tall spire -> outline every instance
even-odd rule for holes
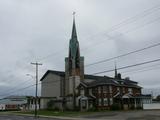
[[[80,57],[79,44],[77,36],[76,28],[75,21],[75,12],[73,12],[73,24],[71,37],[70,41],[69,50],[69,57],[70,55],[71,59],[75,59],[76,57]]]
[[[80,66],[80,53],[79,44],[77,36],[76,28],[75,21],[75,12],[73,12],[73,24],[71,37],[69,45],[69,63],[70,65],[69,66],[70,72],[75,73],[75,70],[78,68],[79,70]],[[72,72],[73,70],[74,72]]]
[[[115,78],[119,77],[118,76],[117,70],[116,61],[115,62]]]
[[[71,39],[77,40],[76,25],[75,24],[75,12],[73,12],[73,23],[72,32]]]

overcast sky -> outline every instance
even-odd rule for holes
[[[53,70],[57,70],[64,71],[64,59],[68,54],[68,48],[72,25],[72,14],[74,10],[76,13],[76,24],[79,43],[80,43],[81,55],[85,57],[85,65],[87,65],[95,62],[114,57],[119,55],[156,44],[160,42],[160,0],[0,0],[0,53],[1,57],[0,62],[0,98],[10,94],[21,95],[27,95],[34,94],[34,86],[25,90],[21,89],[29,86],[35,83],[32,77],[26,76],[26,74],[30,74],[34,76],[35,72],[35,67],[29,63],[37,61],[43,63],[43,65],[39,67],[39,79],[48,69]],[[155,94],[160,94],[160,61],[148,64],[117,71],[122,73],[122,77],[124,78],[129,76],[132,80],[139,82],[140,85],[149,92],[153,90]],[[158,59],[160,58],[160,45],[137,53],[109,61],[103,63],[85,67],[85,73],[90,74],[106,70],[114,69],[114,63],[117,62],[117,68],[147,61]],[[114,72],[108,72],[99,75],[114,76]]]

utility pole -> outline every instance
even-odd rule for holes
[[[35,118],[37,118],[37,98],[38,84],[38,66],[43,64],[37,62],[33,63],[31,62],[32,65],[36,65],[36,85],[35,98]]]

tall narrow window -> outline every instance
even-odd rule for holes
[[[83,96],[84,96],[84,88],[82,86],[80,90],[80,95]]]
[[[123,86],[123,93],[125,93],[125,88]]]
[[[109,86],[109,92],[112,93],[112,86]]]
[[[98,92],[100,95],[101,91],[101,87],[98,87]]]
[[[110,105],[114,104],[113,103],[113,99],[111,97],[110,99]]]
[[[106,98],[104,98],[104,106],[108,106],[108,99]]]
[[[102,105],[102,101],[100,97],[98,100],[98,105],[101,106]]]
[[[132,94],[132,88],[128,88],[128,93],[131,94]]]
[[[103,93],[107,93],[107,86],[103,86]]]
[[[120,91],[120,89],[121,88],[117,87],[117,91]]]

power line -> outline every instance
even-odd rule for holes
[[[148,49],[159,46],[160,44],[160,43],[156,43],[158,44],[154,44],[147,47],[144,47],[144,48],[133,51],[120,55],[106,59],[96,62],[90,64],[84,65],[87,67],[91,66],[92,65],[103,63],[108,61],[122,57],[135,53],[143,51],[147,49]]]
[[[160,61],[160,59],[157,59],[153,60],[140,63],[135,64],[122,67],[118,68],[117,69],[117,70],[124,69],[128,68],[142,65],[146,64]],[[31,87],[33,87],[37,84],[31,84],[33,85],[30,85],[26,87],[15,90],[6,94],[1,94],[0,96],[4,96],[9,95],[12,93],[14,93],[18,91],[21,91],[27,89]],[[112,70],[108,70],[100,72],[94,73],[92,74],[94,75],[102,73],[111,72],[115,70],[113,68]],[[42,82],[44,83],[43,84],[47,84],[59,82],[59,80],[54,80],[56,81]],[[42,84],[42,83],[38,83],[38,84]]]
[[[157,5],[153,7],[145,10],[142,12],[138,14],[136,14],[136,15],[129,18],[113,26],[108,29],[107,29],[105,33],[104,32],[102,33],[98,33],[101,34],[106,34],[118,29],[124,26],[125,25],[130,24],[128,23],[132,23],[143,17],[143,18],[148,15],[152,13],[156,10],[159,10],[160,9],[160,5]],[[92,35],[91,37],[95,37],[97,34],[96,35]]]
[[[6,94],[1,94],[0,96],[4,96],[9,95],[12,93],[16,93],[14,92],[21,91],[27,89],[36,85],[37,84],[34,84],[30,85],[26,87],[15,90]]]
[[[146,23],[147,24],[141,25],[140,27],[144,27],[146,25],[150,24],[158,20],[160,20],[160,17],[155,19],[151,21]],[[86,67],[91,66],[92,64],[98,64],[99,62],[102,62],[106,60],[99,61],[95,63],[87,64]],[[129,30],[124,33],[128,33],[134,30],[137,30],[137,28],[139,28],[139,27],[137,27],[131,30]],[[122,35],[122,34],[120,34],[116,36],[111,38],[110,39],[116,38]],[[90,47],[88,47],[86,48],[81,51],[86,50],[86,49],[89,49]],[[96,45],[99,45],[100,43],[96,43]],[[116,58],[111,58],[111,60]],[[108,59],[106,59],[107,61],[110,61]],[[146,49],[149,49],[149,48],[146,48]],[[121,55],[118,58],[120,58]],[[127,56],[127,55],[124,55]],[[157,45],[157,46],[159,46]],[[126,54],[128,54],[126,53]],[[108,40],[109,40],[109,39]],[[159,44],[159,43],[158,43]],[[151,48],[152,48],[152,47]],[[58,53],[58,52],[57,53]],[[132,54],[132,53],[131,53]],[[122,56],[123,57],[123,56]],[[110,59],[110,58],[109,58]]]
[[[108,39],[106,40],[111,40],[121,36],[124,34],[125,33],[133,32],[133,30],[135,30],[134,31],[138,29],[138,28],[145,27],[145,26],[157,21],[160,20],[160,17],[157,18],[142,25],[134,28],[134,29],[132,29],[125,32],[123,34],[121,33],[113,37],[111,37]],[[105,42],[106,39],[100,42],[99,41],[95,43],[94,43],[91,45],[89,46],[96,46],[101,44]],[[87,45],[87,47],[82,50],[90,49],[92,47],[88,47]]]
[[[36,84],[34,84],[21,88],[17,89],[13,89],[9,90],[12,92],[9,92],[4,94],[0,94],[0,96],[5,96],[9,95],[18,91],[22,91],[29,88],[36,86]],[[44,85],[45,84],[47,84],[59,82],[59,80],[54,80],[56,81],[43,82]],[[41,84],[42,84],[43,83],[37,83],[40,85]],[[13,91],[11,91],[11,90],[12,90]]]
[[[117,68],[117,70],[124,69],[131,67],[133,67],[141,65],[155,62],[160,61],[160,59],[158,59],[154,60],[145,62],[132,65],[124,66],[126,67]],[[22,91],[29,88],[33,87],[37,84],[33,84],[31,85],[30,85],[26,87],[15,90],[6,94],[1,94],[0,96],[6,96],[12,94],[10,93],[14,93],[18,91]],[[54,80],[56,81],[42,82],[44,83],[43,84],[47,84],[59,82],[59,80]],[[103,73],[114,71],[115,70],[109,70],[107,71],[103,71]],[[93,73],[96,74],[100,74],[100,72],[98,73]],[[144,70],[144,71],[148,71],[149,70]],[[38,84],[42,84],[42,83],[38,83]],[[148,69],[151,70],[153,69]],[[143,72],[143,71],[139,71],[142,72]],[[102,72],[101,71],[101,73],[102,73]]]
[[[152,45],[138,50],[130,52],[131,53],[128,53],[114,57],[113,58],[106,59],[106,61],[109,61],[109,59],[111,60],[112,59],[119,58],[121,56],[121,57],[131,54],[141,51],[147,49],[158,46],[160,45],[160,43],[158,43],[153,45]],[[118,69],[124,69],[130,67],[138,66],[140,64],[137,65],[136,63],[135,65],[125,66],[127,67],[117,68]],[[97,74],[109,72],[113,71],[115,70],[107,70],[109,71],[104,71],[96,73],[92,73],[94,74]],[[97,61],[100,62],[106,62],[104,60],[102,61]],[[93,64],[98,64],[97,62]],[[30,87],[32,86],[29,86],[26,88]],[[143,63],[146,64],[148,63]],[[154,62],[156,62],[155,60]],[[92,64],[94,63],[90,63]],[[88,65],[90,65],[89,63]],[[158,61],[159,61],[159,60],[158,59]],[[152,61],[151,60],[151,62],[152,62]]]
[[[160,61],[160,59],[156,59],[154,60],[148,61],[140,63],[135,64],[122,67],[117,68],[117,70],[119,70],[133,67],[142,65],[156,62]],[[115,70],[113,69],[109,70],[107,70],[94,73],[91,73],[94,75],[104,73],[111,72]]]
[[[107,33],[120,28],[121,26],[126,24],[127,23],[128,24],[136,21],[140,18],[150,14],[156,10],[159,10],[160,9],[160,5],[157,5],[153,7],[145,10],[142,12],[138,14],[123,21],[113,26],[107,30]],[[39,59],[39,61],[41,61],[48,58],[52,56],[60,53],[60,51],[62,51],[66,49],[66,48],[62,49],[61,50],[54,53],[52,53],[44,57]],[[89,48],[88,46],[87,49]],[[81,49],[84,50],[86,49]]]
[[[28,81],[29,80],[25,81],[21,82],[23,83],[17,84],[15,85],[17,86],[21,86],[27,83]],[[7,93],[9,91],[13,91],[15,89],[11,89],[7,90]],[[0,91],[0,93],[1,93],[5,91]],[[13,87],[15,87],[14,85]],[[30,80],[31,80],[31,79],[30,78]]]
[[[160,64],[153,64],[155,65],[146,66],[142,68],[138,69],[134,69],[122,72],[120,73],[126,74],[127,73],[131,73],[139,71],[143,71],[144,69],[144,71],[149,69],[153,69],[159,67],[160,65]]]
[[[109,30],[114,30],[115,28],[115,26],[119,26],[123,23],[124,24],[126,22],[122,22],[118,24],[114,26],[112,26],[114,27]],[[149,10],[151,12],[150,10],[155,9],[157,7],[153,7],[149,9],[144,11],[143,14],[145,12],[145,14],[146,16],[146,12]],[[58,54],[58,52],[57,52],[53,54],[50,54],[50,55],[43,58],[41,59],[45,59],[53,55]],[[135,17],[140,15],[141,14],[137,15],[126,20],[127,21],[127,20],[131,20],[133,18],[137,18]],[[86,65],[89,66],[91,65]],[[98,62],[100,62],[99,60]],[[93,64],[92,62],[91,64]],[[158,6],[159,6],[159,5],[158,4]],[[159,9],[159,8],[158,7],[158,9]],[[127,23],[127,24],[128,24],[129,23]],[[133,50],[133,52],[134,52],[134,51]],[[126,52],[126,54],[127,54],[127,53]],[[131,54],[132,54],[132,53],[131,52]],[[121,55],[120,54],[120,56],[121,56]],[[117,55],[117,57],[118,57],[118,56]],[[110,58],[109,57],[109,59],[110,59]],[[143,15],[143,16],[144,16],[144,15]]]
[[[143,12],[138,14],[123,21],[113,27],[109,29],[110,31],[108,32],[118,29],[116,28],[120,28],[120,26],[127,24],[125,23],[129,24],[131,21],[131,23],[137,21],[138,19],[148,15],[152,13],[156,10],[159,10],[160,9],[160,5],[157,5],[153,7],[143,11]]]
[[[154,60],[145,62],[132,65],[124,66],[126,67],[117,68],[117,70],[124,69],[131,67],[133,67],[141,65],[155,62],[160,61],[160,59],[158,59]],[[31,85],[30,85],[26,87],[15,90],[13,91],[12,89],[12,92],[6,93],[8,94],[13,93],[17,91],[21,91],[22,90],[27,89],[36,85],[37,84],[33,84]],[[43,84],[47,84],[59,82],[59,80],[57,80],[53,81],[43,82],[44,83]],[[115,70],[109,70],[107,71],[103,71],[106,72],[110,72]],[[154,65],[150,66],[148,67],[151,67]],[[147,71],[149,70],[145,70],[143,71]],[[42,83],[38,83],[38,84],[42,84]],[[157,64],[155,65],[154,66],[157,66]],[[153,69],[148,69],[151,70]],[[130,70],[129,72],[131,72]],[[94,74],[96,74],[95,72]],[[0,96],[2,96],[1,94]],[[158,65],[159,65],[160,64],[158,64]],[[140,72],[141,72],[141,71],[140,70]],[[124,73],[125,73],[125,72],[124,71]],[[98,72],[98,74],[99,74],[99,73]],[[6,95],[7,94],[5,94],[5,95]]]
[[[144,70],[141,70],[135,71],[129,74],[135,74],[148,71],[160,69],[160,67],[155,67],[153,68],[148,69]],[[125,74],[125,73],[124,72],[124,74]]]
[[[38,61],[42,61],[48,58],[53,56],[54,55],[58,54],[62,51],[66,50],[68,48],[66,47],[56,52],[50,54],[37,60]]]

